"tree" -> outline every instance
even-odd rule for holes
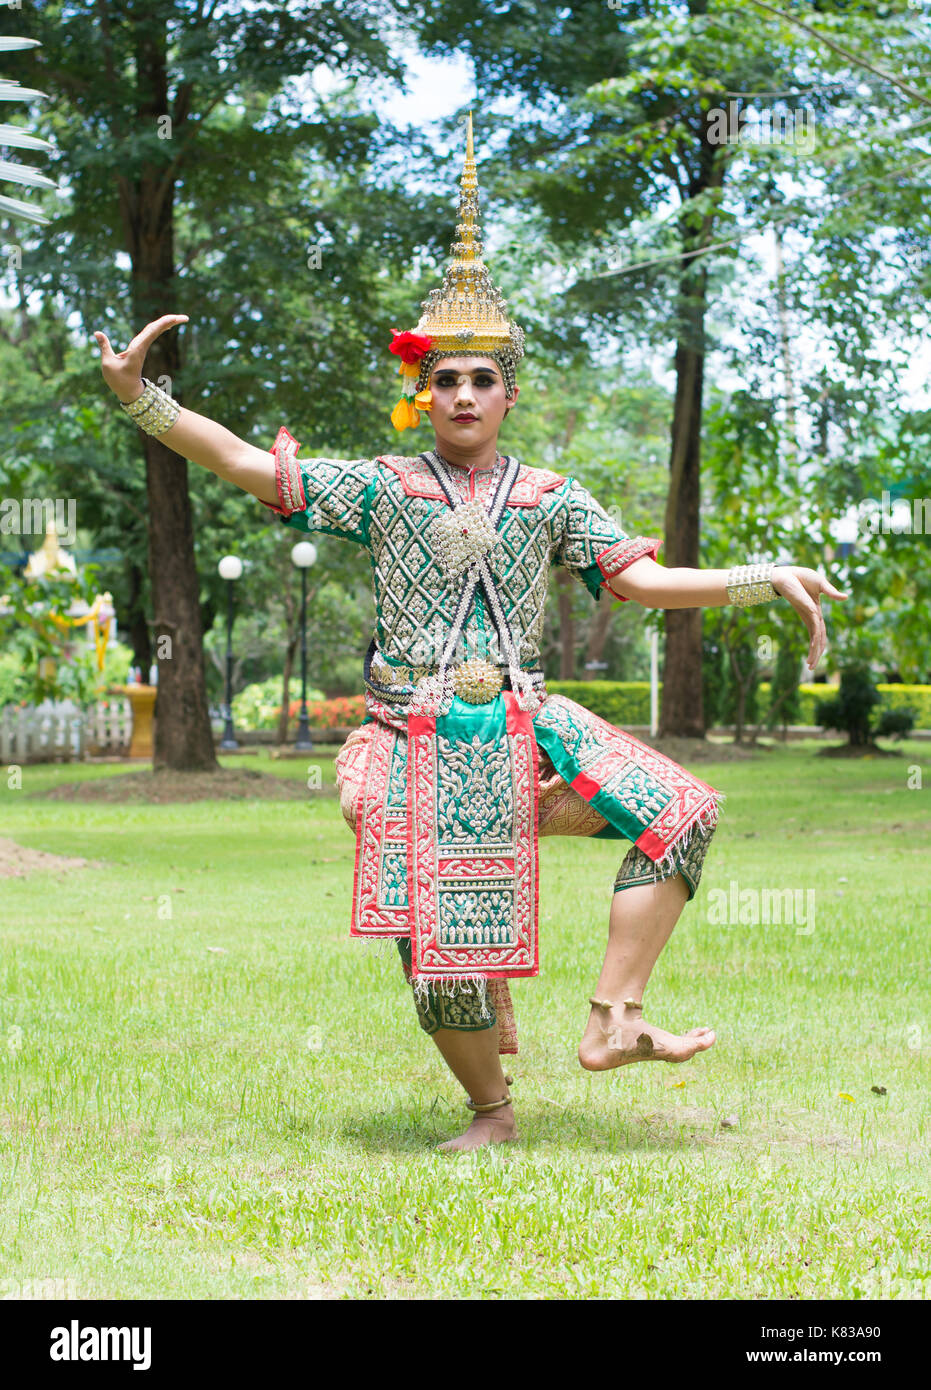
[[[821,4],[807,25],[771,6],[734,7],[704,0],[650,6],[592,0],[559,7],[477,0],[465,14],[429,0],[421,32],[425,43],[447,53],[465,47],[475,61],[480,92],[488,99],[518,93],[525,102],[517,116],[482,114],[485,133],[501,139],[499,159],[517,193],[538,206],[565,251],[559,313],[586,318],[592,332],[629,332],[639,344],[663,345],[672,340],[676,383],[671,422],[665,560],[670,566],[698,564],[703,398],[709,352],[718,345],[707,324],[711,305],[719,327],[725,292],[750,231],[786,224],[811,236],[832,222],[835,208],[809,196],[814,181],[847,185],[867,149],[874,162],[902,142],[883,110],[899,71],[907,70],[906,97],[921,103],[919,52],[905,0],[882,7]],[[666,614],[667,636],[661,731],[701,734],[701,615],[692,609]],[[851,283],[864,255],[880,255],[867,214],[855,220],[852,239],[833,231],[819,241],[818,274]],[[747,139],[752,98],[772,97],[762,114],[789,139]],[[796,266],[779,271],[783,324],[798,302],[785,290]],[[794,424],[794,382],[786,380],[787,415]],[[896,57],[881,70],[868,58],[877,51]],[[804,193],[792,193],[788,173],[803,183]],[[854,53],[830,36],[842,30]],[[903,207],[894,226],[907,234]],[[928,214],[914,207],[920,225]],[[808,137],[817,126],[817,147]]]
[[[354,0],[337,0],[322,9],[311,3],[268,4],[260,10],[227,10],[210,1],[157,0],[133,9],[97,0],[93,3],[37,4],[26,19],[43,45],[34,58],[35,69],[56,101],[58,143],[74,189],[74,212],[56,225],[63,242],[70,232],[82,256],[128,254],[131,268],[124,320],[138,327],[177,306],[186,289],[185,260],[197,254],[198,246],[177,246],[181,232],[197,223],[197,192],[217,181],[216,158],[235,159],[240,183],[251,174],[258,185],[305,140],[316,137],[325,152],[335,135],[302,118],[267,121],[287,75],[326,63],[337,64],[346,75],[396,73],[377,34],[377,19]],[[149,568],[159,672],[159,702],[153,765],[189,769],[216,767],[206,701],[199,594],[187,463],[155,437],[141,436],[146,466]],[[196,372],[187,372],[177,330],[159,337],[150,354],[147,372],[186,404],[195,397]],[[260,218],[260,203],[250,198],[234,208],[228,201],[226,221],[242,223]],[[73,296],[83,309],[97,309],[103,296],[98,292]],[[224,229],[209,226],[207,246],[213,247]],[[230,120],[229,101],[239,96],[240,114]]]

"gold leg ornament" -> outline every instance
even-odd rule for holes
[[[508,1095],[501,1100],[489,1103],[481,1104],[474,1103],[469,1097],[465,1103],[467,1108],[474,1113],[479,1114],[491,1112],[503,1107],[511,1103],[511,1097]],[[509,1075],[505,1075],[505,1084],[509,1086],[514,1084],[513,1078]]]

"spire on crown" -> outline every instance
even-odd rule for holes
[[[434,350],[453,352],[460,345],[474,351],[510,348],[517,359],[522,355],[523,333],[506,317],[506,304],[483,262],[479,220],[479,192],[473,145],[472,112],[468,116],[466,153],[460,187],[458,222],[455,239],[450,248],[452,258],[441,287],[432,290],[421,306],[424,310],[415,332],[431,336]]]

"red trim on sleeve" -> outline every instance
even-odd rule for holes
[[[595,557],[595,561],[603,575],[602,587],[608,587],[609,582],[635,561],[646,556],[655,560],[663,542],[658,538],[636,537],[619,540]],[[622,602],[630,601],[627,597],[608,590]]]
[[[281,426],[270,452],[275,460],[276,489],[279,501],[279,506],[260,500],[270,511],[287,518],[295,512],[304,510],[307,504],[303,488],[301,471],[296,455],[301,446],[285,427]]]

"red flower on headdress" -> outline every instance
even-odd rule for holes
[[[399,333],[394,329],[394,337],[390,345],[389,350],[400,357],[405,364],[411,365],[416,363],[431,349],[433,340],[430,336],[407,331]]]

